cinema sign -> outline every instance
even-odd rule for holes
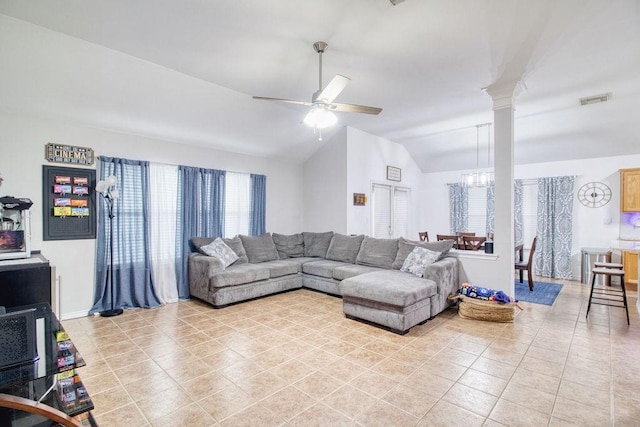
[[[50,162],[61,163],[67,163],[90,166],[94,164],[94,153],[93,149],[85,147],[81,147],[66,145],[49,143],[45,145],[45,159]]]

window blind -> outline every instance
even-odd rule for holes
[[[249,174],[226,172],[225,200],[225,216],[224,221],[225,237],[229,238],[238,234],[249,235],[249,228],[251,204],[251,182]]]

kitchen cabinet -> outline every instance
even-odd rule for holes
[[[621,212],[640,212],[640,168],[636,168],[632,169],[620,169],[621,187]]]
[[[638,282],[638,264],[639,250],[622,250],[622,261],[623,267],[625,274],[625,286],[627,287],[627,291],[632,290],[637,290]]]

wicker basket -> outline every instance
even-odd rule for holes
[[[456,295],[449,298],[453,300],[459,300],[458,306],[459,308],[458,312],[461,317],[467,319],[506,323],[513,322],[515,315],[515,308],[520,306],[513,302],[504,304],[492,301],[482,300],[474,298],[470,298],[462,295]]]

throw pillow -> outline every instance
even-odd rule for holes
[[[407,257],[402,266],[401,271],[410,273],[422,278],[427,267],[439,259],[440,253],[416,246],[413,250]]]
[[[398,239],[380,239],[366,236],[363,241],[356,259],[356,264],[391,269],[398,251]]]
[[[218,237],[214,241],[207,245],[201,247],[200,250],[207,255],[217,258],[223,263],[225,268],[232,264],[240,258],[237,255],[230,247],[226,245],[222,239]]]
[[[330,231],[330,232],[319,233],[313,232],[303,232],[304,246],[304,256],[309,257],[318,257],[325,258],[328,249],[334,232]]]
[[[364,235],[352,236],[348,236],[337,233],[334,233],[326,253],[326,259],[331,260],[344,262],[353,264],[354,263],[359,252],[361,244],[364,238]]]
[[[303,235],[299,233],[291,235],[284,235],[276,233],[273,233],[272,237],[280,258],[281,259],[304,257],[304,242]]]
[[[248,261],[251,263],[258,263],[275,260],[280,258],[272,237],[270,233],[266,233],[260,236],[249,236],[241,235],[239,236],[247,255]]]
[[[236,264],[248,263],[247,255],[239,236],[236,235],[232,238],[223,238],[224,243],[228,245],[236,254],[239,258]]]
[[[392,268],[397,270],[401,268],[408,255],[412,252],[415,247],[421,247],[441,254],[439,259],[441,259],[447,255],[449,251],[453,246],[454,242],[450,241],[422,242],[411,241],[400,237],[398,243],[398,251],[395,259],[392,265]]]
[[[201,247],[207,245],[211,243],[215,240],[215,237],[192,237],[190,240],[191,246],[191,250],[201,252]]]

